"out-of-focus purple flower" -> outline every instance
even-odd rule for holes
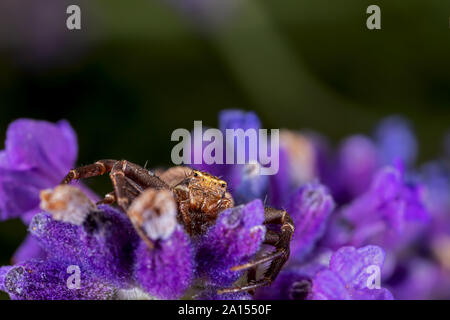
[[[54,260],[38,261],[40,260],[30,260],[6,269],[2,268],[0,271],[0,289],[3,288],[9,294],[12,299],[21,300],[100,300],[111,299],[114,295],[115,291],[113,287],[101,281],[87,269],[79,266],[75,266],[79,271],[79,281],[70,279],[71,275],[76,269],[70,269],[71,265],[65,262]],[[7,272],[2,275],[3,269]]]
[[[403,162],[408,166],[413,165],[417,157],[418,148],[415,135],[412,130],[409,122],[401,116],[392,116],[385,119],[379,123],[375,131],[375,138],[377,145],[381,163],[383,165],[393,165],[399,160]]]
[[[429,221],[429,214],[427,209],[424,204],[424,190],[422,185],[406,183],[402,172],[396,168],[392,167],[384,167],[377,172],[368,191],[356,199],[349,205],[343,209],[342,214],[354,227],[351,243],[356,246],[372,243],[389,246],[391,245],[398,246],[401,235],[405,236],[405,230],[406,226],[411,227],[416,223],[423,225]]]
[[[249,163],[258,162],[258,148],[256,148],[257,154],[256,155],[250,155],[250,143],[249,138],[243,135],[234,137],[233,142],[226,140],[224,143],[224,159],[229,156],[228,152],[233,152],[235,165],[226,165],[227,169],[226,178],[227,176],[227,181],[231,190],[237,190],[242,182],[242,174],[245,165],[241,164],[236,164],[238,160],[237,154],[242,152],[245,156],[245,163]],[[247,112],[240,110],[231,109],[229,110],[224,110],[219,113],[219,128],[224,136],[225,138],[227,129],[236,130],[240,129],[244,131],[251,130],[255,130],[256,136],[256,141],[259,141],[258,130],[261,126],[261,122],[254,112]],[[238,149],[239,146],[244,147],[244,150]]]
[[[61,121],[55,124],[49,122],[26,119],[22,119],[12,122],[8,128],[4,151],[0,151],[0,219],[21,217],[28,223],[32,216],[39,211],[39,194],[40,190],[52,187],[58,184],[69,170],[74,166],[77,155],[77,144],[76,135],[67,121]]]
[[[236,188],[232,190],[233,198],[236,204],[242,204],[247,203],[254,200],[258,198],[263,198],[266,193],[268,189],[269,183],[269,176],[260,174],[261,165],[258,163],[254,163],[252,164],[240,165],[232,167],[230,170],[232,172],[231,175],[240,175],[240,182]]]
[[[349,200],[355,197],[366,191],[369,187],[374,174],[379,167],[378,156],[376,147],[370,139],[361,135],[356,135],[348,138],[343,141],[339,149],[337,159],[337,171],[339,188],[337,191],[337,198]]]
[[[230,271],[232,267],[236,266],[248,261],[259,249],[264,238],[266,229],[263,225],[264,217],[264,208],[262,202],[258,199],[244,205],[225,210],[219,216],[215,225],[211,227],[200,241],[198,247],[196,259],[198,264],[197,272],[201,276],[207,275],[211,283],[220,286],[228,286],[242,275],[242,271]]]
[[[367,246],[358,249],[351,247],[343,247],[332,255],[329,268],[318,272],[313,279],[311,293],[309,298],[315,300],[348,300],[352,299],[359,300],[389,300],[393,299],[392,294],[385,288],[378,287],[377,278],[381,276],[381,269],[383,265],[385,253],[380,247],[374,246]]]
[[[144,290],[151,295],[163,299],[176,299],[181,297],[192,282],[194,274],[194,268],[193,253],[190,240],[181,226],[178,226],[169,239],[157,241],[155,248],[149,249],[142,240],[135,254],[136,259],[135,274],[137,281]]]
[[[425,299],[440,298],[439,296],[435,296],[435,293],[445,288],[448,296],[448,289],[449,281],[444,281],[443,271],[435,264],[428,260],[418,257],[414,257],[405,263],[399,264],[396,268],[393,273],[385,283],[397,300],[420,300]]]
[[[137,244],[137,236],[127,217],[122,213],[108,206],[100,206],[98,211],[90,212],[84,223],[80,226],[53,220],[50,215],[43,213],[35,215],[29,227],[30,232],[47,252],[50,257],[82,266],[89,270],[99,278],[121,287],[128,287],[132,272],[134,248]]]
[[[421,178],[427,188],[425,198],[426,202],[431,214],[434,216],[435,220],[441,227],[445,228],[446,223],[442,224],[445,220],[450,222],[450,165],[448,165],[443,161],[433,161],[422,166],[420,172]]]
[[[322,236],[325,229],[328,217],[334,208],[334,202],[326,187],[317,183],[309,183],[299,189],[292,197],[288,206],[288,210],[295,224],[295,231],[291,243],[291,256],[296,259],[301,259],[312,250],[317,240]]]
[[[280,148],[279,153],[279,170],[276,174],[269,177],[270,180],[269,195],[270,204],[275,207],[281,207],[286,205],[293,191],[291,187],[290,179],[289,162],[289,154],[285,148]]]

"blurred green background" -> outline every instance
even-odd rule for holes
[[[130,1],[108,0],[71,1],[65,0],[2,0],[0,7],[0,140],[3,140],[8,123],[17,118],[26,117],[50,120],[68,119],[79,135],[79,164],[85,164],[101,158],[124,158],[142,164],[148,161],[149,166],[170,165],[171,133],[176,128],[192,128],[194,120],[203,120],[204,125],[216,126],[218,111],[225,108],[239,108],[257,111],[266,128],[312,129],[327,135],[334,142],[349,134],[360,132],[369,134],[379,119],[389,114],[402,114],[411,120],[418,135],[421,161],[440,155],[443,134],[449,129],[450,111],[450,2],[441,0],[379,1],[351,0],[332,1],[318,0],[141,0]],[[0,223],[0,264],[6,264],[25,234],[25,228],[18,220]],[[82,14],[82,30],[70,31],[66,29],[66,9],[69,4],[79,4]],[[371,3],[381,6],[382,30],[369,31],[366,27],[366,9]],[[108,180],[100,179],[88,183],[102,193],[108,190]]]

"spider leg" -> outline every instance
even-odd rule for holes
[[[127,188],[129,185],[127,178],[123,170],[124,169],[122,160],[121,162],[116,162],[111,170],[110,175],[114,188],[114,192],[117,203],[128,216],[136,231],[141,238],[147,245],[150,249],[154,248],[154,244],[152,240],[147,236],[142,227],[142,220],[128,213],[128,209],[133,199],[127,193]]]
[[[147,170],[140,166],[126,160],[119,161],[110,159],[96,161],[96,163],[72,169],[66,176],[60,184],[67,184],[76,179],[80,179],[98,176],[102,175],[111,171],[113,167],[120,164],[121,170],[127,178],[133,181],[134,186],[139,186],[139,189],[154,188],[158,189],[169,188],[168,185],[151,171]]]
[[[179,204],[179,211],[185,227],[188,234],[192,234],[192,222],[189,210],[189,199],[178,202],[180,203]]]
[[[100,160],[93,164],[88,165],[72,169],[69,172],[62,181],[61,184],[68,184],[73,180],[86,178],[103,175],[104,174],[111,171],[112,168],[117,161],[109,159]]]
[[[143,191],[142,188],[133,181],[130,179],[126,177],[126,178],[128,185],[126,189],[126,192],[131,201],[132,201]],[[97,205],[102,204],[112,204],[116,202],[115,193],[114,191],[111,192],[105,195],[104,199],[96,203]]]
[[[138,165],[133,163],[126,160],[119,161],[119,163],[122,171],[126,177],[130,179],[138,185],[143,189],[151,188],[160,189],[170,189],[169,185],[152,172]]]
[[[275,280],[282,268],[289,258],[290,250],[290,242],[295,229],[292,219],[286,211],[269,208],[265,208],[265,224],[282,224],[279,233],[269,230],[267,232],[263,243],[275,246],[276,250],[269,254],[260,258],[245,264],[231,268],[232,271],[242,270],[256,267],[256,266],[266,262],[271,261],[270,265],[264,274],[264,278],[246,286],[223,289],[218,291],[218,293],[232,293],[252,290],[262,286],[268,285]]]

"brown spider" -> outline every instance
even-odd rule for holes
[[[140,210],[129,210],[131,203],[146,189],[163,189],[172,191],[178,206],[178,220],[184,225],[187,232],[192,236],[200,235],[214,222],[221,211],[234,206],[232,197],[227,191],[227,186],[226,182],[207,173],[189,169],[185,167],[174,167],[157,176],[155,173],[135,164],[125,160],[100,160],[93,164],[76,168],[70,171],[63,180],[61,184],[69,184],[72,180],[102,175],[109,172],[115,190],[107,195],[100,203],[117,203],[128,216],[140,237],[144,240],[151,250],[154,246],[152,239],[145,233],[143,226],[145,219]],[[281,225],[278,232],[268,229],[263,243],[274,246],[276,250],[258,259],[242,265],[233,267],[232,271],[250,269],[247,275],[248,285],[219,290],[219,293],[250,291],[262,286],[269,285],[277,276],[288,259],[290,250],[290,243],[294,230],[294,224],[288,213],[282,210],[266,207],[264,224],[275,225]],[[270,261],[271,262],[262,279],[256,281],[256,266]]]

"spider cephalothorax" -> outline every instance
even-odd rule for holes
[[[193,170],[183,180],[172,188],[177,200],[181,217],[188,233],[193,234],[203,233],[216,219],[219,212],[233,206],[232,196],[227,193],[227,186],[226,182],[216,177],[204,172]]]
[[[170,212],[170,215],[177,216],[180,222],[191,236],[195,236],[204,232],[209,226],[213,224],[220,212],[234,205],[232,197],[227,191],[227,183],[220,179],[207,173],[183,167],[174,167],[158,175],[140,166],[124,160],[120,161],[112,160],[100,160],[93,164],[71,170],[61,183],[66,184],[73,180],[101,175],[109,172],[114,187],[114,191],[106,195],[102,203],[117,203],[128,216],[138,234],[147,244],[150,250],[154,247],[154,241],[169,234],[174,225],[165,221],[174,221],[166,216],[161,216],[160,212]],[[248,273],[248,285],[220,290],[221,293],[247,291],[261,286],[268,285],[274,280],[289,257],[289,246],[294,230],[294,225],[287,211],[266,207],[264,224],[275,225],[280,225],[279,231],[268,229],[263,243],[275,246],[276,250],[254,261],[231,268],[235,271],[249,269],[254,270]],[[257,266],[267,262],[271,262],[262,279],[256,280],[256,275],[254,271]],[[147,228],[149,219],[156,219],[158,223],[152,224],[152,229]],[[153,209],[150,215],[146,209],[151,206]],[[167,210],[168,206],[175,209]],[[160,210],[165,206],[166,210]],[[155,230],[154,225],[158,226]]]

